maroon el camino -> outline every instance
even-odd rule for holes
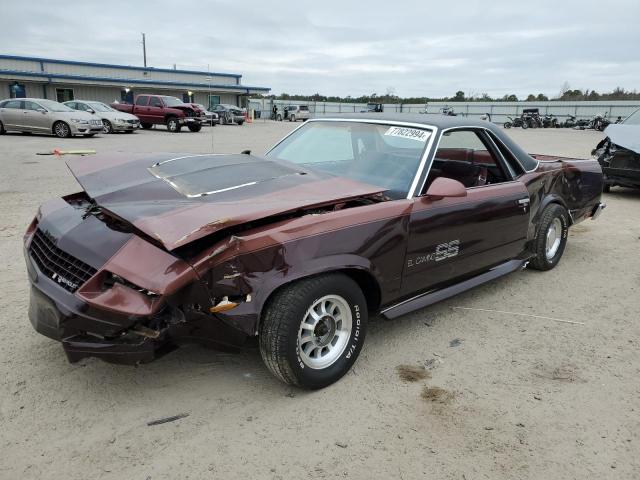
[[[493,124],[459,117],[357,114],[346,117],[311,119],[292,132],[263,156],[167,154],[75,158],[67,163],[84,191],[44,203],[24,236],[25,255],[31,285],[30,320],[37,331],[60,342],[72,363],[88,356],[123,364],[146,363],[186,342],[198,342],[221,348],[237,348],[255,336],[268,369],[285,383],[318,389],[338,380],[353,365],[364,343],[368,317],[376,314],[391,319],[527,266],[539,270],[550,270],[561,260],[570,226],[589,218],[595,219],[602,209],[603,174],[597,161],[529,155]]]

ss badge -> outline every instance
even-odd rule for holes
[[[452,241],[440,244],[436,246],[435,253],[435,260],[436,262],[448,259],[457,256],[459,252],[460,246],[460,240],[452,240]]]

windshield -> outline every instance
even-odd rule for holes
[[[640,109],[638,109],[623,121],[623,124],[628,125],[640,125]]]
[[[306,124],[297,130],[270,151],[266,156],[319,170],[334,175],[348,178],[384,188],[388,196],[395,199],[406,197],[420,164],[422,156],[432,132],[428,129],[359,122],[314,121]]]
[[[38,103],[48,110],[54,112],[74,112],[76,111],[67,106],[60,103],[49,100],[37,100]]]
[[[175,97],[165,96],[162,97],[162,98],[166,106],[171,107],[184,105],[184,102]]]
[[[100,102],[92,102],[87,104],[96,111],[103,112],[116,112],[118,111],[105,104]]]

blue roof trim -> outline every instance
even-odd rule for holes
[[[0,75],[14,75],[34,77],[56,78],[61,79],[80,80],[109,82],[123,84],[160,85],[182,87],[210,88],[215,88],[237,90],[242,90],[250,94],[249,90],[262,91],[270,91],[271,89],[267,87],[261,87],[241,85],[230,85],[202,83],[193,83],[162,81],[116,78],[87,76],[62,74],[53,74],[45,72],[34,72],[11,70],[4,70],[0,69]]]
[[[33,61],[50,63],[74,65],[95,67],[112,68],[133,70],[142,71],[180,73],[195,74],[207,76],[213,75],[216,76],[224,76],[236,78],[241,78],[243,75],[229,73],[211,72],[184,70],[178,70],[162,68],[130,66],[122,65],[85,62],[66,60],[51,59],[38,57],[32,57],[9,55],[0,55],[0,59],[16,60]]]

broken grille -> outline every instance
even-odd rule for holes
[[[97,270],[78,259],[58,248],[48,234],[37,228],[29,248],[30,255],[44,275],[48,277],[70,292],[74,292],[97,272]]]

